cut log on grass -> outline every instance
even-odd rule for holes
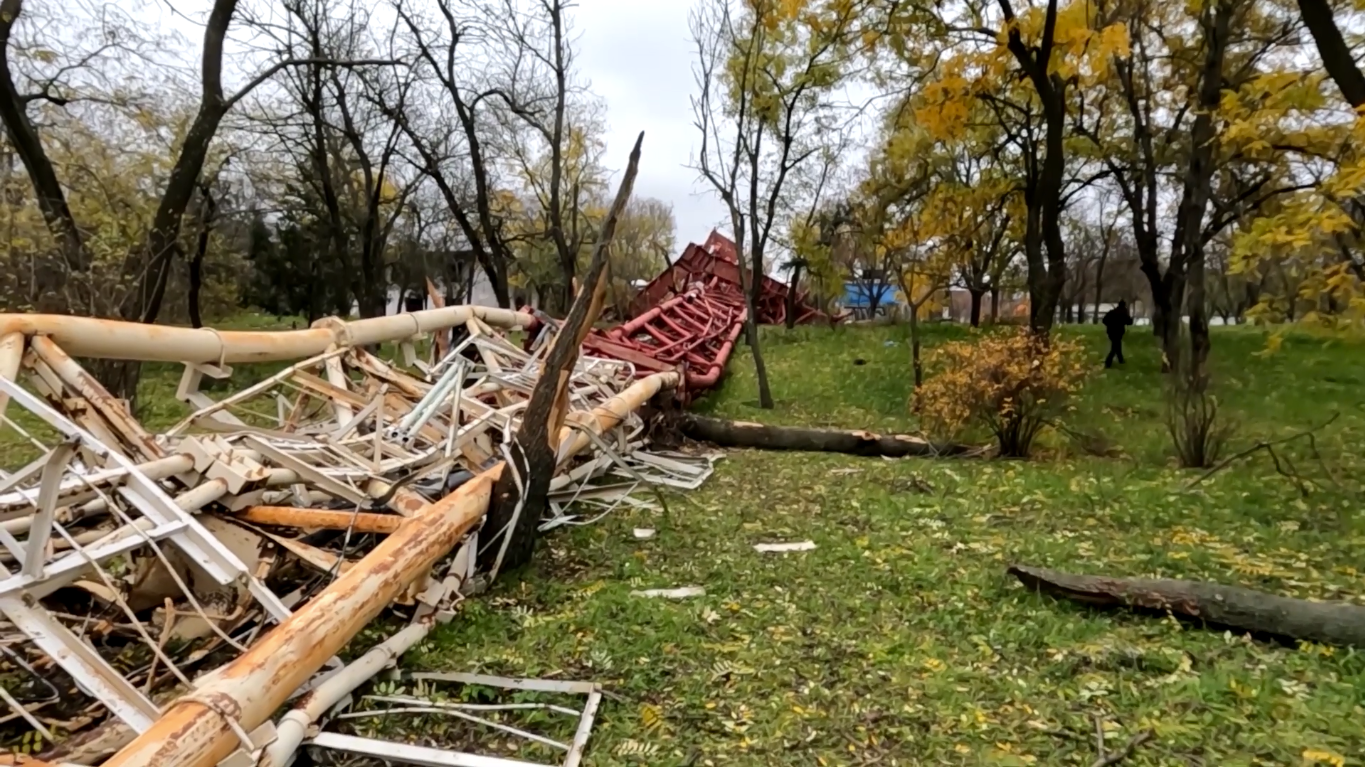
[[[1012,565],[1007,571],[1027,587],[1058,597],[1100,608],[1123,607],[1169,612],[1178,616],[1202,621],[1211,626],[1325,644],[1365,647],[1365,607],[1343,602],[1317,602],[1277,596],[1245,588],[1205,582],[1168,579],[1142,579],[1070,574],[1026,565]]]
[[[777,426],[741,421],[731,421],[684,413],[680,423],[683,434],[690,438],[726,447],[842,453],[862,456],[909,457],[963,456],[982,453],[981,448],[957,444],[935,444],[921,438],[900,434],[880,434],[856,430],[835,430]]]

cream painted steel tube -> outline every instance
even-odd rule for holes
[[[317,320],[310,329],[289,331],[231,331],[206,328],[197,329],[52,314],[0,314],[0,375],[7,375],[5,345],[13,334],[49,337],[69,355],[76,357],[198,363],[245,363],[302,359],[323,353],[330,345],[359,346],[404,339],[412,335],[457,327],[476,317],[487,324],[506,329],[526,327],[534,321],[530,315],[506,309],[477,306],[456,306],[350,321],[334,317]]]
[[[262,724],[303,684],[413,581],[449,552],[487,511],[492,489],[504,466],[501,462],[433,504],[427,504],[346,573],[230,663],[209,675],[192,693],[171,704],[153,726],[107,761],[103,767],[214,767],[241,745],[231,723],[248,733]],[[590,427],[606,432],[663,389],[678,385],[679,375],[673,371],[643,378],[605,404],[584,415]],[[572,453],[589,444],[587,438],[566,445]]]

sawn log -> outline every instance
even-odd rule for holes
[[[900,434],[880,434],[858,430],[838,430],[777,426],[741,421],[731,421],[684,413],[680,422],[682,433],[690,438],[726,447],[842,453],[863,456],[908,457],[962,456],[977,452],[979,448],[957,444],[936,444],[915,436]]]
[[[1015,564],[1007,570],[1027,587],[1061,598],[1100,608],[1122,607],[1172,612],[1178,616],[1202,621],[1212,626],[1326,644],[1365,647],[1365,607],[1344,602],[1318,602],[1278,596],[1241,587],[1205,582],[1168,579],[1144,579],[1070,574],[1047,569]]]

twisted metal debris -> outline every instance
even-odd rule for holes
[[[501,333],[534,326],[529,314],[477,307],[452,307],[359,321],[324,320],[307,330],[272,333],[195,330],[42,315],[0,315],[0,419],[24,439],[23,467],[0,475],[0,707],[0,735],[27,754],[0,757],[0,765],[36,757],[66,763],[125,765],[284,765],[305,745],[392,756],[397,746],[318,729],[354,691],[453,614],[457,603],[497,570],[475,575],[476,554],[499,543],[499,531],[478,528],[547,350],[548,328],[524,350]],[[710,472],[710,462],[644,451],[644,424],[635,412],[652,397],[681,385],[681,373],[667,369],[642,376],[630,362],[584,356],[575,363],[568,390],[571,412],[560,435],[544,528],[588,522],[620,503],[643,503],[630,495],[645,482],[695,488]],[[73,355],[183,363],[177,398],[192,410],[168,430],[150,431],[76,362]],[[347,666],[335,654],[386,608],[409,625]],[[570,766],[580,759],[600,693],[585,682],[567,691],[587,695],[576,737],[558,745]],[[412,746],[414,764],[473,764],[468,755]],[[366,347],[396,343],[402,364],[384,361]],[[433,333],[442,356],[423,358],[417,348]],[[266,362],[276,369],[233,371],[232,364]],[[422,702],[390,695],[389,704],[423,708]],[[463,709],[457,715],[507,729]],[[481,756],[479,764],[513,764]]]

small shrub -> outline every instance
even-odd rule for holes
[[[971,340],[943,344],[927,356],[933,374],[917,392],[915,407],[926,430],[949,439],[972,422],[984,426],[997,440],[1001,456],[1026,458],[1038,433],[1064,410],[1068,398],[1081,386],[1087,372],[1080,343],[1061,338],[1040,339],[1025,328],[993,331]]]
[[[1188,356],[1187,344],[1183,338],[1180,344],[1181,351],[1173,370],[1169,371],[1165,394],[1166,404],[1166,422],[1177,459],[1182,468],[1210,468],[1218,461],[1235,429],[1235,424],[1221,414],[1216,397],[1208,392],[1206,376],[1192,369]]]

